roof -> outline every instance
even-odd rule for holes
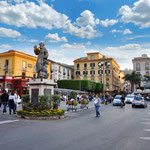
[[[38,58],[32,55],[27,54],[16,50],[10,50],[2,53],[0,53],[0,55],[7,54],[13,54],[18,53],[16,54],[24,55],[28,57],[36,58]]]

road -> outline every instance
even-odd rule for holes
[[[87,110],[80,110],[76,112],[70,112],[66,113],[67,117],[66,119],[54,121],[44,121],[22,120],[17,120],[17,118],[14,118],[14,122],[0,124],[0,150],[48,150],[99,150],[97,149],[104,150],[150,150],[150,104],[148,104],[148,108],[145,109],[141,108],[132,108],[129,104],[122,108],[116,106],[108,105],[102,105],[101,110],[101,117],[96,119],[95,115],[95,111],[91,103],[91,107]]]

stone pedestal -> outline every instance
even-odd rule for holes
[[[30,102],[35,103],[39,102],[38,101],[38,96],[44,95],[48,95],[50,96],[54,94],[54,86],[57,84],[52,80],[44,79],[40,80],[42,79],[37,79],[31,80],[31,78],[27,84],[29,85],[29,92],[30,98]]]

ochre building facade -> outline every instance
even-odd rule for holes
[[[87,53],[87,57],[84,57],[74,60],[74,79],[80,80],[81,79],[85,79],[92,80],[98,83],[103,83],[103,79],[104,81],[104,90],[107,91],[111,92],[115,90],[119,91],[123,90],[124,82],[124,77],[123,79],[124,73],[120,71],[120,67],[117,63],[113,58],[108,58],[98,52],[94,52],[96,53]]]

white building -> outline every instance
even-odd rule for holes
[[[147,54],[144,54],[140,57],[136,57],[132,60],[133,64],[133,70],[137,73],[141,75],[141,81],[142,79],[141,83],[141,87],[148,88],[146,87],[150,87],[150,82],[146,81],[145,80],[145,76],[150,76],[150,57],[147,56]]]
[[[72,68],[73,67],[66,64],[62,64],[57,62],[51,61],[52,65],[51,70],[51,75],[52,77],[50,78],[54,79],[55,82],[57,82],[57,80],[69,79],[73,79],[73,73],[74,69]]]

